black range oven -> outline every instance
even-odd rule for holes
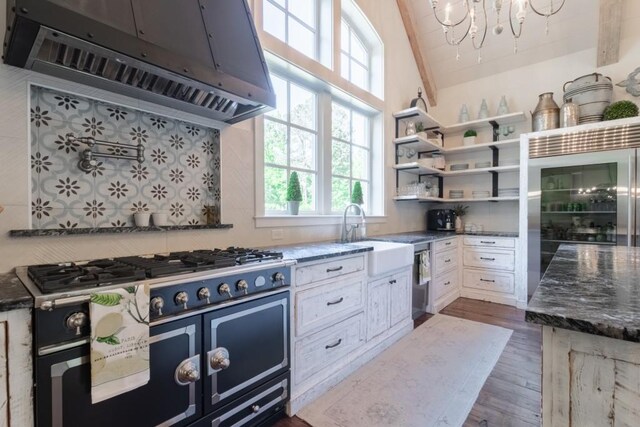
[[[150,362],[150,381],[144,386],[95,404],[91,403],[91,386],[89,354],[89,308],[86,290],[37,295],[34,313],[35,385],[36,426],[106,426],[248,426],[268,424],[284,415],[284,406],[289,398],[290,369],[289,326],[290,306],[289,283],[291,262],[272,260],[258,263],[226,267],[214,271],[184,272],[174,276],[148,279],[151,285]],[[30,290],[34,287],[33,278],[24,267],[17,273]],[[104,289],[121,285],[107,285]]]

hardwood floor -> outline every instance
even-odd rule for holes
[[[508,306],[463,298],[459,298],[440,312],[443,314],[512,329],[513,333],[499,360],[485,383],[464,425],[466,427],[525,427],[540,426],[541,380],[541,327],[524,322],[524,311]],[[276,427],[309,427],[309,424],[295,416],[278,422]],[[415,328],[427,321],[432,315],[427,314],[414,321]]]

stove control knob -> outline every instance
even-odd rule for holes
[[[273,275],[273,285],[276,286],[284,286],[285,282],[285,277],[283,273],[279,272],[278,272]]]
[[[211,294],[209,289],[207,287],[203,287],[198,290],[198,299],[201,300],[206,300],[206,304],[210,304],[210,298]]]
[[[88,319],[87,315],[83,312],[75,312],[68,316],[66,320],[66,325],[68,329],[75,330],[75,335],[81,335],[81,328],[87,325],[87,321]]]
[[[236,284],[236,289],[239,291],[243,292],[244,296],[248,294],[248,285],[247,281],[243,280],[239,280]]]
[[[183,291],[181,291],[176,294],[174,298],[176,305],[182,305],[184,310],[188,309],[187,304],[189,297],[187,293]]]
[[[151,309],[160,316],[162,316],[162,310],[164,307],[164,300],[161,296],[156,296],[151,299],[150,304]]]
[[[232,298],[230,287],[227,283],[222,283],[218,288],[218,293],[223,296],[227,296],[230,298]]]

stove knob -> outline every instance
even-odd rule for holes
[[[236,288],[238,291],[242,291],[244,295],[247,295],[248,293],[248,285],[247,281],[243,280],[239,280],[236,284]]]
[[[284,286],[285,282],[285,277],[283,273],[279,272],[278,272],[273,275],[273,281],[274,286],[279,286],[277,285]]]
[[[187,310],[187,303],[189,299],[189,297],[187,293],[183,291],[181,291],[176,294],[174,298],[176,305],[183,305],[183,309]]]
[[[88,318],[84,312],[75,312],[68,316],[66,320],[66,324],[67,328],[72,330],[75,329],[75,335],[80,335],[82,327],[86,326]]]
[[[218,293],[223,296],[227,296],[230,298],[232,298],[230,287],[227,283],[222,283],[218,288]]]
[[[157,297],[153,297],[150,302],[150,304],[152,311],[156,312],[159,316],[162,316],[162,310],[164,306],[164,300],[162,297],[158,296]]]
[[[206,304],[210,304],[210,298],[211,294],[209,289],[207,287],[203,287],[198,290],[198,299],[201,300],[206,300]]]

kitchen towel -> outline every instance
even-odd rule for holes
[[[430,250],[420,252],[419,257],[420,264],[419,265],[419,281],[420,285],[424,284],[426,281],[430,280],[431,273],[430,272]]]
[[[142,386],[149,382],[150,376],[149,349],[149,285],[145,284],[100,292],[92,293],[90,301],[91,336],[91,397],[94,404]]]

